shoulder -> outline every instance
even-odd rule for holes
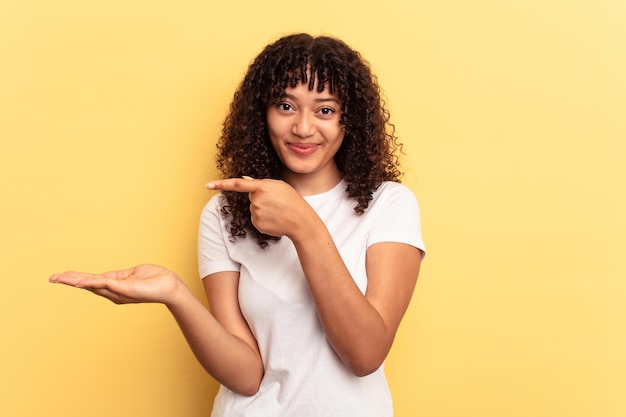
[[[425,246],[422,238],[420,210],[416,196],[411,189],[401,183],[393,182],[383,182],[374,194],[369,210],[369,216],[374,218],[374,227],[368,239],[368,246],[380,242],[395,242],[408,244],[416,247],[425,252]]]
[[[202,216],[208,215],[212,213],[218,214],[227,203],[225,196],[221,193],[217,193],[210,198],[203,208],[202,212]]]
[[[399,194],[407,193],[412,195],[413,193],[410,188],[403,184],[399,182],[391,181],[385,181],[380,184],[375,193],[401,193]]]
[[[398,204],[416,206],[418,205],[416,197],[412,190],[405,185],[398,182],[388,181],[384,181],[373,194],[372,204]]]
[[[221,233],[225,228],[230,219],[229,216],[224,213],[223,209],[227,204],[225,196],[221,193],[217,193],[209,199],[209,200],[204,206],[200,214],[200,233],[214,233],[218,231]]]

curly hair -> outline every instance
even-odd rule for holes
[[[360,215],[367,209],[373,193],[383,181],[399,181],[401,174],[397,154],[402,148],[381,95],[377,79],[371,71],[369,63],[357,52],[340,40],[325,36],[314,37],[305,33],[286,36],[267,46],[250,65],[244,78],[235,93],[217,145],[216,163],[224,178],[240,177],[244,175],[260,178],[282,179],[283,166],[272,146],[269,138],[266,114],[268,107],[278,102],[284,95],[286,87],[296,87],[299,83],[308,84],[309,90],[324,91],[327,85],[331,94],[336,94],[341,102],[341,123],[344,129],[344,140],[334,159],[345,180],[347,196],[355,200],[355,212]],[[234,192],[223,192],[226,200],[221,213],[230,217],[229,230],[233,241],[252,233],[261,247],[266,247],[268,242],[280,238],[261,233],[252,225],[248,195]]]

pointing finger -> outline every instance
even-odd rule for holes
[[[219,180],[215,180],[210,182],[206,184],[206,188],[210,190],[219,190],[241,192],[246,193],[250,193],[254,192],[258,189],[258,185],[254,179],[250,177],[245,176],[241,178],[234,178]]]

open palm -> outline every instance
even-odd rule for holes
[[[88,290],[117,304],[138,303],[167,303],[174,299],[180,286],[180,280],[175,273],[159,265],[144,264],[133,268],[116,271],[112,271],[100,274],[95,274],[83,272],[69,271],[51,276],[50,281]]]

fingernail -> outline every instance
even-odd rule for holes
[[[215,184],[211,182],[209,183],[208,183],[204,186],[208,189],[215,189]]]
[[[245,176],[245,175],[241,177],[244,179],[249,180],[253,180],[254,178],[249,176]]]

